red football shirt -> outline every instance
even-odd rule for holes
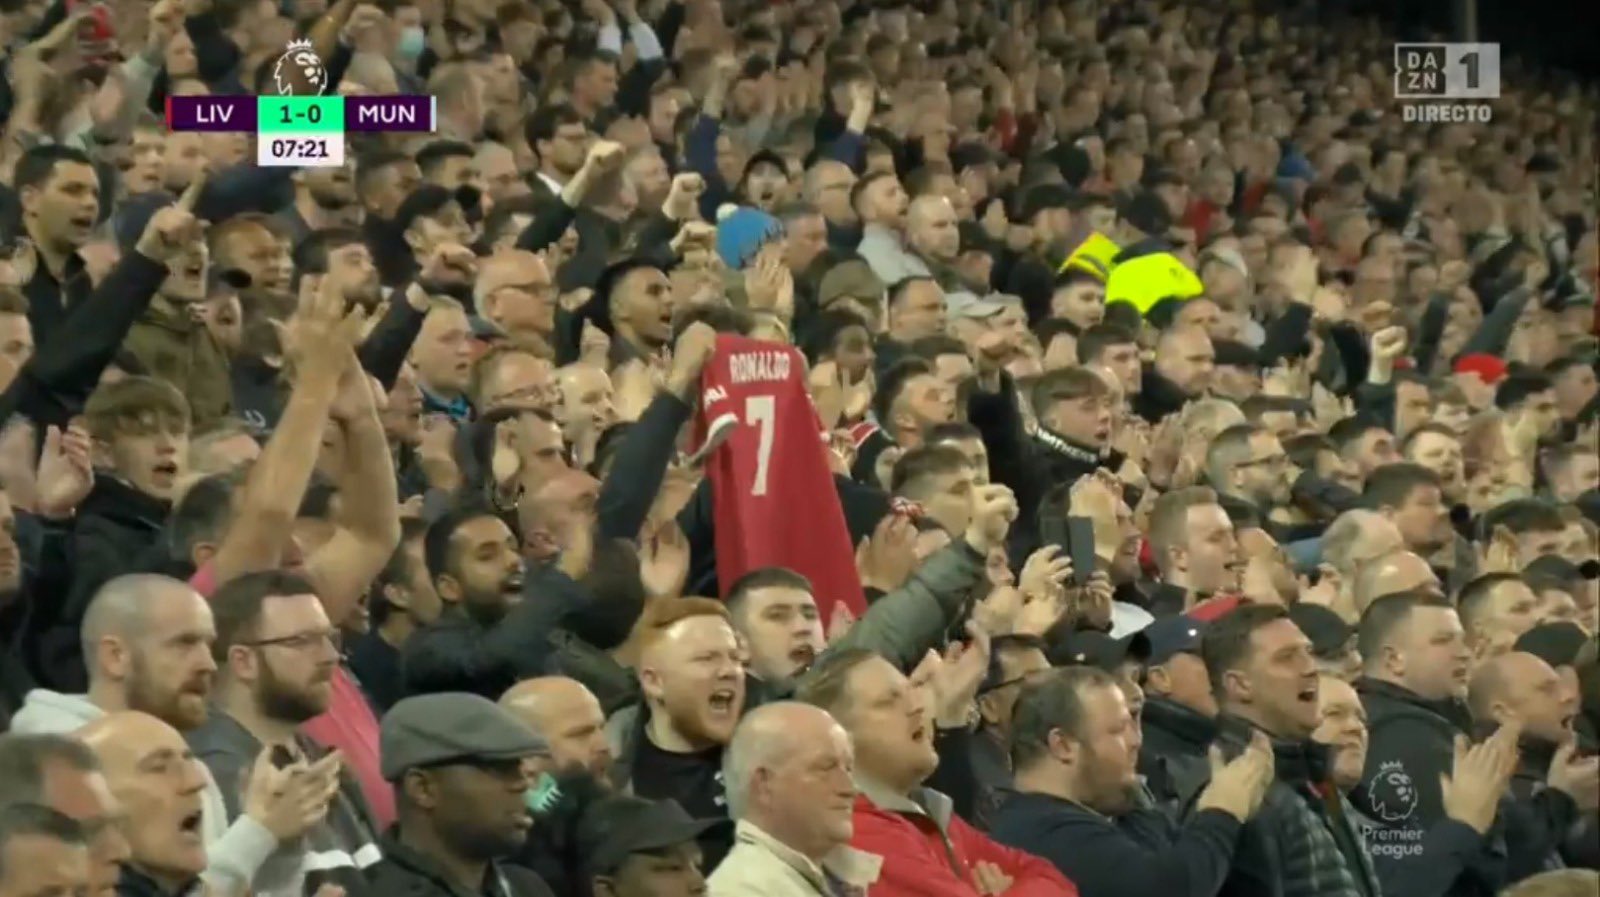
[[[705,467],[712,491],[718,583],[723,592],[751,570],[777,565],[791,569],[809,578],[824,622],[840,602],[859,617],[865,610],[865,600],[855,563],[855,553],[827,459],[821,425],[807,389],[804,357],[791,346],[723,334],[701,375],[702,398],[695,424],[696,444],[709,451]]]

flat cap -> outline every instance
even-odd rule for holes
[[[380,733],[380,763],[382,776],[389,781],[398,781],[407,770],[425,766],[478,761],[499,762],[548,753],[548,744],[508,711],[480,696],[457,691],[414,696],[398,702],[382,718]]]

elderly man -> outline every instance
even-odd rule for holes
[[[13,804],[0,809],[0,897],[33,897],[55,895],[85,895],[89,886],[90,861],[85,829],[79,822],[51,808],[35,804]]]
[[[33,804],[48,807],[79,823],[88,833],[89,863],[85,883],[87,897],[113,897],[120,871],[131,855],[124,829],[122,811],[112,794],[94,753],[79,740],[59,735],[0,735],[0,804]]]
[[[205,845],[201,835],[202,795],[207,783],[203,769],[178,731],[155,717],[132,710],[106,714],[77,733],[99,758],[111,790],[133,823],[126,827],[132,858],[123,867],[116,891],[122,897],[189,897],[202,891],[200,876],[207,866]]]
[[[713,897],[745,897],[754,893],[770,897],[799,897],[837,892],[840,885],[864,890],[877,880],[882,859],[850,848],[856,787],[852,779],[853,755],[849,736],[827,712],[805,704],[784,701],[756,709],[741,722],[723,759],[731,816],[737,821],[734,848],[708,881]]]

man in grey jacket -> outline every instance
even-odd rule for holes
[[[98,591],[85,615],[82,632],[89,677],[89,693],[75,696],[42,689],[32,690],[11,725],[16,734],[70,734],[110,713],[133,710],[150,714],[184,733],[204,724],[215,665],[210,654],[214,631],[210,609],[199,595],[181,581],[153,575],[128,575],[111,580]],[[293,844],[314,821],[299,812],[307,783],[300,780],[278,782],[255,776],[245,796],[245,810],[231,825],[216,781],[207,774],[202,799],[202,833],[208,861],[202,879],[226,894],[249,888],[262,897],[300,895],[304,883],[298,874],[276,876],[264,866],[266,859],[285,844]]]

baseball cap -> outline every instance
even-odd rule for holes
[[[1121,216],[1125,221],[1143,233],[1151,235],[1164,235],[1172,228],[1172,216],[1165,203],[1161,198],[1149,191],[1140,191],[1128,199],[1120,210]]]
[[[155,214],[159,209],[175,203],[175,197],[167,191],[153,191],[126,198],[115,213],[113,231],[118,245],[122,252],[126,253],[132,250]]]
[[[1515,641],[1514,650],[1531,654],[1540,658],[1552,667],[1571,666],[1588,641],[1588,636],[1580,626],[1569,621],[1554,621],[1540,624],[1527,631]]]
[[[640,257],[628,257],[612,263],[601,273],[591,297],[579,310],[579,316],[592,321],[596,327],[609,335],[614,332],[614,325],[611,318],[610,307],[610,296],[615,287],[632,271],[647,268],[661,270],[661,266],[651,260]]]
[[[1455,373],[1475,373],[1487,385],[1496,385],[1508,374],[1508,364],[1500,358],[1484,353],[1472,353],[1461,357],[1456,361],[1453,369]]]
[[[837,300],[849,298],[882,302],[886,287],[863,259],[848,259],[830,268],[819,281],[817,301],[820,308],[826,308]]]
[[[1258,368],[1263,367],[1259,351],[1244,343],[1227,339],[1215,339],[1213,343],[1215,356],[1214,363],[1219,366],[1223,365],[1246,368]]]
[[[969,141],[957,144],[949,150],[948,156],[954,173],[958,174],[967,168],[988,164],[1002,164],[1003,156],[984,143],[975,141]]]
[[[1021,199],[1018,218],[1020,223],[1029,223],[1039,213],[1054,209],[1068,209],[1072,206],[1073,196],[1071,189],[1061,184],[1044,183],[1028,189]]]
[[[694,840],[709,830],[730,824],[727,819],[697,819],[690,817],[675,800],[652,801],[648,806],[620,818],[598,849],[584,864],[591,870],[608,872],[614,871],[632,854],[661,850]]]
[[[1143,630],[1120,639],[1114,638],[1106,633],[1090,630],[1075,630],[1053,641],[1047,652],[1047,657],[1053,666],[1088,666],[1112,672],[1128,660],[1146,662],[1151,655],[1151,641]]]
[[[781,223],[774,217],[758,209],[750,207],[738,207],[719,217],[716,229],[716,251],[726,266],[735,271],[742,269],[753,260],[764,245],[778,238],[783,232]]]
[[[1161,665],[1180,653],[1199,654],[1205,624],[1186,615],[1176,615],[1157,619],[1141,631],[1149,645],[1148,665]]]
[[[993,255],[999,255],[999,247],[996,241],[992,239],[979,222],[973,221],[961,221],[958,225],[958,230],[961,252],[983,252]]]
[[[1006,304],[997,293],[981,297],[969,291],[953,291],[946,294],[946,303],[948,315],[953,319],[981,319],[990,317],[1004,310]]]
[[[500,762],[549,753],[549,745],[508,711],[481,696],[462,692],[444,692],[411,697],[398,702],[383,716],[380,731],[380,769],[386,781],[397,781],[409,770],[421,767],[455,763]]]
[[[457,203],[465,211],[471,204],[461,191],[453,190],[434,184],[423,184],[414,189],[400,204],[393,223],[396,233],[404,233],[418,218],[435,216],[447,205],[452,202]]]
[[[1312,653],[1319,658],[1330,659],[1343,655],[1354,630],[1337,613],[1324,606],[1300,602],[1290,607],[1289,614],[1291,620],[1312,643]]]

